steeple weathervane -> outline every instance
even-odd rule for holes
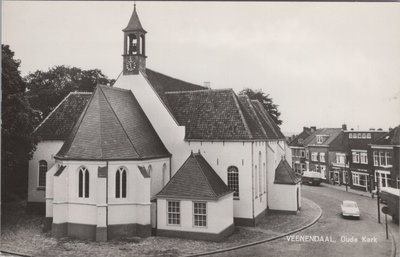
[[[124,36],[124,42],[123,65],[123,75],[132,75],[139,74],[140,71],[145,72],[146,67],[145,66],[146,55],[145,54],[145,35],[147,32],[143,29],[136,11],[136,3],[134,3],[134,9],[128,24],[124,30],[123,28]]]

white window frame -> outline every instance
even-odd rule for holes
[[[379,166],[379,152],[375,151],[373,151],[373,158],[374,166]]]
[[[363,164],[368,164],[368,157],[366,152],[360,152],[359,156],[360,158],[360,163]]]
[[[353,163],[360,163],[360,153],[358,152],[353,151],[352,154],[352,159]]]
[[[325,162],[326,161],[325,158],[325,153],[324,152],[320,152],[320,154],[319,158],[320,162]]]
[[[322,144],[323,142],[323,136],[322,135],[318,135],[316,136],[317,142],[317,144]]]
[[[167,200],[166,203],[167,203],[166,210],[167,214],[166,217],[167,221],[167,225],[172,226],[180,226],[181,224],[181,208],[180,201],[178,200]],[[170,211],[170,203],[173,204],[171,203],[177,204],[177,208],[176,206],[171,206],[171,208],[174,208],[173,211]],[[178,222],[174,223],[170,223],[170,220],[175,220]],[[177,215],[176,217],[172,216],[172,218],[170,218],[170,214],[173,215]],[[178,211],[175,210],[178,209]]]
[[[208,219],[207,214],[208,216],[207,206],[207,202],[198,201],[194,201],[192,204],[193,210],[192,209],[193,223],[193,227],[200,228],[207,228],[208,224]],[[205,206],[204,211],[205,209],[205,213],[196,213],[196,209],[195,205],[198,204],[200,204]],[[196,218],[198,217],[205,217],[205,220],[199,220],[199,222],[205,222],[205,224],[203,225],[196,225]],[[204,208],[197,208],[198,210]]]
[[[375,186],[376,186],[378,182],[380,190],[383,186],[383,183],[381,182],[385,181],[385,184],[387,188],[389,185],[390,176],[390,172],[385,170],[375,170]]]
[[[227,184],[230,189],[234,191],[234,199],[238,200],[240,196],[239,179],[239,169],[235,166],[229,166],[227,170]]]
[[[353,138],[353,134],[351,133],[349,133],[349,138],[352,139]]]
[[[364,173],[356,172],[352,171],[351,174],[352,172],[352,181],[353,185],[361,187],[367,188],[368,182],[368,175]],[[363,185],[360,183],[361,179],[362,181],[361,176],[363,176],[366,178],[364,179],[365,185]]]
[[[311,155],[311,160],[314,161],[318,161],[318,153],[316,152],[312,152]]]
[[[371,139],[371,133],[367,133],[367,139]]]

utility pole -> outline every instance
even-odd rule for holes
[[[377,179],[377,203],[378,219],[378,223],[382,223],[380,221],[380,197],[379,186],[379,182]]]

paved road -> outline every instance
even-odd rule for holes
[[[311,227],[295,234],[291,241],[286,237],[274,241],[233,251],[212,255],[213,257],[232,256],[300,256],[308,257],[313,256],[358,256],[362,257],[371,256],[390,256],[392,244],[391,240],[386,240],[386,233],[383,225],[377,223],[376,200],[362,196],[325,187],[316,187],[303,185],[302,190],[303,196],[316,202],[322,209],[323,213],[319,221]],[[361,219],[343,219],[340,212],[340,204],[342,200],[353,200],[358,203],[361,213]],[[329,242],[314,242],[306,241],[305,236],[318,236]],[[363,242],[362,238],[366,239],[369,238],[371,242]]]

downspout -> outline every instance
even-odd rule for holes
[[[254,147],[254,141],[252,141],[251,146],[251,163],[252,169],[251,167],[252,173],[252,183],[251,181],[252,187],[252,215],[254,222],[254,227],[255,225],[255,219],[254,202],[255,197],[254,186],[254,161],[253,157]]]

